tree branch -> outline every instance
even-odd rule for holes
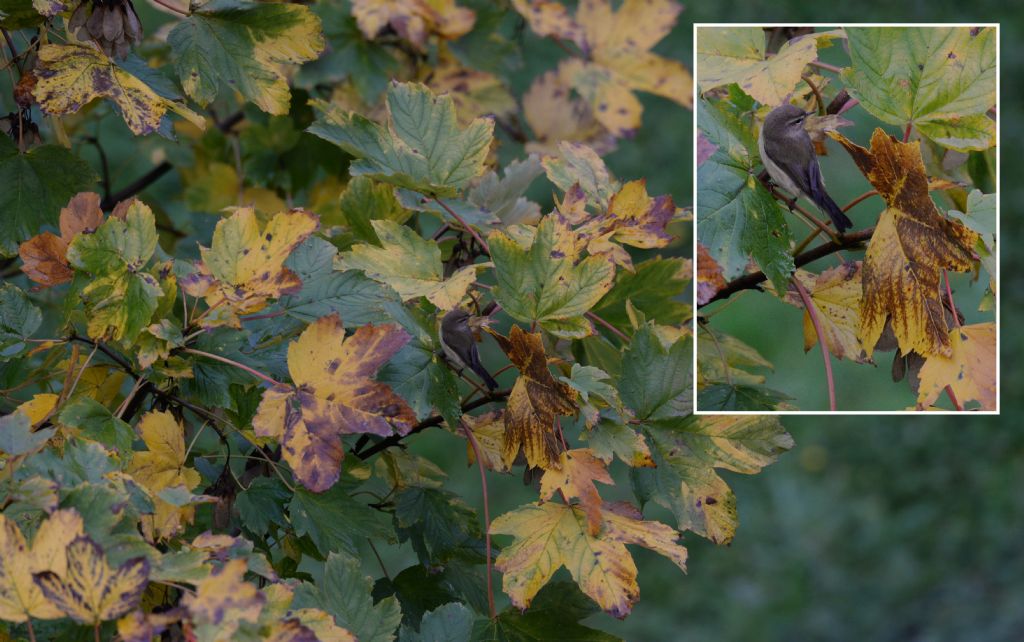
[[[795,267],[800,267],[836,252],[844,250],[858,248],[865,242],[870,239],[874,231],[873,227],[861,231],[844,235],[838,243],[834,241],[829,242],[807,251],[794,258]],[[709,300],[705,303],[698,305],[698,309],[717,301],[725,299],[742,290],[755,288],[768,279],[764,273],[759,271],[741,276],[728,283]]]

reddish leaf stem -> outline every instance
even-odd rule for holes
[[[461,427],[473,449],[480,474],[483,496],[483,502],[485,525],[485,540],[488,606],[490,618],[493,620],[496,616],[493,588],[491,544],[488,492],[483,457],[478,443],[472,432],[464,423],[460,422]]]
[[[816,309],[812,302],[809,294],[800,282],[798,278],[794,276],[792,281],[796,288],[812,321],[813,326],[818,337],[819,346],[822,352],[824,363],[829,395],[830,411],[836,411],[835,387],[830,359],[830,354]]]
[[[466,231],[470,233],[487,254],[490,255],[489,247],[486,241],[480,236],[478,232],[463,219],[451,208],[436,196],[432,199],[437,203],[463,227]]]
[[[590,311],[585,313],[586,317],[598,323],[619,337],[624,341],[628,343],[630,340],[629,336],[624,333],[616,327],[596,314]]]
[[[164,0],[152,0],[157,4],[173,12],[183,16],[189,16],[190,14],[188,11],[174,6],[170,4]]]
[[[814,60],[809,63],[812,66],[838,74],[842,71],[839,67],[819,61],[820,60]]]
[[[902,143],[908,143],[912,129],[912,123],[908,122],[905,129]]]
[[[183,348],[182,351],[188,353],[218,361],[238,368],[268,383],[273,386],[283,385],[274,379],[254,369],[239,362],[211,353],[191,348]]]
[[[963,408],[956,397],[950,385],[945,386],[945,392],[952,403],[956,411],[963,411]]]

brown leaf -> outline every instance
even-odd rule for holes
[[[81,233],[90,233],[96,230],[103,222],[103,214],[100,208],[100,195],[93,192],[82,192],[72,197],[67,206],[61,209],[59,223],[61,237],[66,243],[70,244],[74,237]]]
[[[721,267],[709,253],[704,245],[698,243],[697,290],[697,299],[698,305],[704,305],[714,297],[726,284]]]
[[[540,333],[527,333],[514,324],[508,337],[487,329],[520,372],[509,396],[505,417],[505,432],[502,456],[506,466],[511,465],[522,447],[529,466],[547,469],[558,467],[559,451],[554,432],[555,415],[567,415],[576,412],[576,391],[566,384],[556,380],[549,371]]]
[[[941,270],[968,271],[974,268],[973,249],[978,235],[958,222],[943,218],[928,194],[929,186],[918,143],[901,143],[879,128],[873,133],[870,150],[862,148],[834,131],[828,134],[844,146],[865,175],[886,202],[887,207],[882,213],[866,252],[862,279],[864,296],[859,335],[867,355],[871,355],[889,317],[901,351],[905,354],[913,350],[925,355],[951,355],[952,351],[939,293]]]
[[[601,529],[602,517],[601,513],[602,501],[596,486],[595,482],[610,484],[614,483],[602,461],[589,449],[574,449],[560,454],[560,469],[546,470],[540,482],[540,497],[544,500],[550,500],[556,492],[560,492],[565,500],[575,497],[580,499],[580,506],[587,517],[589,531],[591,535],[597,535]]]
[[[100,195],[90,192],[82,192],[72,197],[67,206],[61,209],[59,220],[60,238],[49,232],[44,232],[29,239],[19,246],[19,255],[23,262],[22,271],[32,280],[46,288],[70,281],[74,275],[66,257],[68,246],[79,233],[91,233],[103,223],[103,214],[100,208]]]

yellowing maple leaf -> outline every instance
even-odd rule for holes
[[[403,38],[420,49],[424,49],[429,34],[435,33],[445,39],[455,39],[469,32],[473,27],[475,20],[475,13],[469,9],[457,6],[454,0],[352,0],[352,12],[359,28],[368,39],[373,39],[389,26]]]
[[[264,309],[269,299],[297,292],[303,286],[298,276],[283,265],[293,249],[312,234],[318,227],[317,215],[304,210],[277,213],[262,230],[252,208],[238,208],[231,216],[218,222],[210,248],[200,247],[203,262],[197,263],[197,271],[181,279],[182,287],[191,296],[204,297],[211,311],[201,322],[206,327],[225,325],[240,327],[238,315],[251,313]]]
[[[522,448],[529,467],[541,467],[547,469],[558,466],[559,453],[554,431],[554,422],[556,415],[567,415],[576,412],[576,391],[570,386],[555,379],[550,373],[540,333],[527,333],[514,324],[508,337],[487,329],[520,372],[510,394],[504,416],[505,430],[502,457],[506,467],[510,466]]]
[[[559,143],[563,141],[579,142],[587,145],[601,155],[607,154],[615,149],[615,138],[596,120],[587,103],[571,93],[571,86],[564,82],[557,71],[549,71],[535,78],[530,88],[523,96],[523,114],[534,135],[534,139],[527,142],[524,149],[529,153],[538,153],[557,156]]]
[[[510,471],[510,466],[506,464],[502,456],[504,444],[505,424],[503,409],[489,412],[476,416],[464,415],[461,419],[462,423],[472,432],[480,451],[484,466],[488,469],[497,472],[505,473]],[[466,443],[468,463],[471,465],[476,463],[476,451],[468,439]]]
[[[860,325],[860,316],[862,297],[861,262],[849,262],[826,270],[819,275],[803,270],[798,270],[793,274],[807,290],[821,324],[827,349],[839,359],[848,358],[859,363],[870,362],[857,335]],[[809,313],[805,309],[803,320],[804,350],[808,351],[818,343],[818,336]],[[793,288],[786,292],[784,301],[803,309],[803,301]]]
[[[56,115],[72,114],[96,98],[108,98],[116,104],[129,129],[136,135],[148,134],[159,130],[161,120],[168,110],[174,111],[201,129],[205,128],[205,119],[182,104],[160,96],[144,82],[116,64],[95,46],[74,44],[63,45],[45,44],[38,49],[38,61],[35,71],[38,80],[32,93],[45,112]]]
[[[167,411],[153,411],[143,416],[138,425],[138,430],[148,450],[135,452],[126,471],[130,475],[151,494],[155,508],[155,515],[142,517],[143,532],[150,538],[167,538],[181,531],[183,525],[191,522],[194,517],[194,506],[178,507],[158,497],[159,492],[172,487],[183,486],[190,492],[198,485],[201,479],[197,471],[185,465],[186,446],[184,440],[184,427]]]
[[[255,585],[244,581],[243,577],[247,569],[247,562],[242,559],[232,559],[213,571],[208,577],[197,583],[195,593],[186,595],[182,601],[199,633],[199,639],[226,642],[230,640],[242,621],[256,623],[267,599]]]
[[[136,607],[148,582],[149,576],[149,562],[145,557],[139,557],[127,560],[116,569],[111,569],[102,548],[88,536],[82,535],[74,539],[67,548],[67,565],[63,574],[49,570],[33,574],[35,581],[47,598],[51,601],[66,615],[79,623],[92,625],[107,620],[118,618]]]
[[[630,137],[640,127],[642,106],[632,91],[643,91],[665,97],[685,107],[692,107],[692,76],[680,62],[662,57],[649,51],[672,30],[682,6],[671,0],[625,0],[616,11],[609,0],[589,0],[579,4],[574,19],[570,19],[565,10],[549,0],[534,2],[517,0],[513,3],[538,35],[574,40],[587,58],[570,58],[560,65],[559,72],[565,82],[576,90],[590,105],[596,119],[616,137]]]
[[[586,514],[577,507],[552,502],[544,504],[528,504],[496,518],[491,525],[491,533],[514,535],[515,541],[502,549],[495,566],[503,573],[503,588],[517,608],[526,609],[537,593],[562,565],[566,567],[581,590],[612,616],[621,618],[627,616],[639,595],[636,566],[624,544],[638,544],[665,555],[685,571],[686,549],[676,543],[679,534],[669,526],[657,522],[643,521],[633,507],[606,504],[601,510],[602,528],[599,534],[591,534]]]
[[[284,457],[301,483],[314,492],[324,492],[337,481],[344,452],[341,434],[368,433],[384,436],[409,432],[417,420],[412,408],[388,386],[370,379],[378,369],[411,339],[398,325],[362,326],[347,340],[340,317],[333,313],[310,324],[288,348],[288,365],[295,387],[283,386],[266,390],[252,423],[257,436],[277,438],[281,443]]]
[[[992,322],[952,328],[949,332],[951,356],[932,355],[926,359],[920,371],[920,384],[918,390],[918,406],[928,407],[933,404],[947,386],[951,387],[956,398],[962,406],[971,401],[977,402],[982,410],[995,410],[997,403],[996,377],[997,373],[996,327]]]
[[[581,508],[586,515],[590,535],[596,535],[600,532],[602,520],[601,510],[602,501],[594,482],[609,484],[614,483],[602,461],[589,449],[575,449],[560,454],[559,468],[546,470],[541,479],[539,497],[544,500],[550,500],[559,490],[565,502],[574,497],[579,498]]]
[[[865,256],[862,275],[863,297],[859,337],[869,358],[889,318],[901,352],[905,354],[915,351],[925,356],[938,354],[950,357],[952,351],[939,293],[941,270],[970,271],[975,263],[973,251],[978,235],[959,222],[942,217],[929,195],[929,186],[918,143],[901,143],[878,127],[872,136],[870,150],[860,147],[836,132],[829,132],[830,136],[842,144],[887,204],[876,226]]]
[[[73,508],[54,511],[38,529],[30,549],[23,535],[14,521],[0,513],[0,620],[15,622],[24,622],[30,617],[40,619],[53,619],[61,617],[63,613],[55,604],[48,600],[34,581],[32,574],[47,571],[63,574],[67,566],[65,552],[69,544],[77,537],[83,534],[83,522],[81,517]]]

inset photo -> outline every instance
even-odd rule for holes
[[[998,179],[998,25],[699,25],[695,25],[696,124],[696,374],[695,407],[698,413],[779,412],[919,413],[924,411],[998,413]]]

